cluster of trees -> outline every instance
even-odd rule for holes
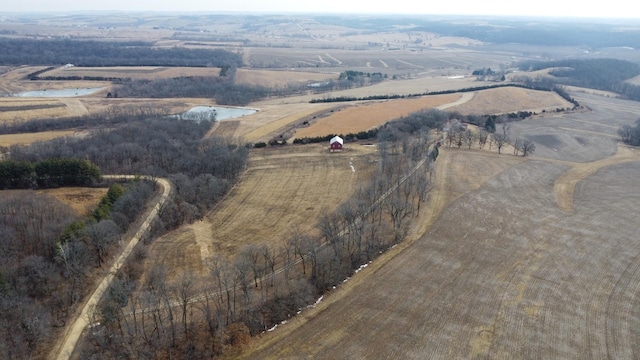
[[[202,139],[212,125],[211,121],[195,121],[152,117],[125,124],[110,130],[95,130],[92,136],[85,138],[66,138],[53,140],[28,146],[15,146],[11,148],[11,156],[14,161],[36,162],[54,158],[67,158],[86,159],[100,168],[103,173],[120,174],[137,174],[171,178],[178,183],[178,192],[174,200],[169,202],[164,211],[163,221],[171,228],[185,221],[192,221],[202,216],[203,212],[226,192],[242,170],[248,154],[248,149],[227,139],[216,137]]]
[[[100,177],[100,170],[88,160],[65,158],[48,158],[34,163],[26,161],[22,161],[10,160],[0,161],[0,189],[33,188],[43,188],[73,186],[87,186],[99,181]]]
[[[624,143],[634,146],[640,146],[640,118],[636,122],[635,126],[627,125],[623,125],[618,131],[618,133]]]
[[[318,235],[311,236],[294,227],[288,237],[277,243],[245,245],[233,259],[217,257],[208,262],[209,273],[202,278],[195,278],[193,274],[178,275],[172,281],[163,266],[155,267],[140,285],[123,276],[113,287],[106,301],[101,305],[96,320],[104,325],[94,329],[81,356],[88,358],[98,353],[107,357],[137,357],[152,358],[182,356],[193,358],[212,358],[237,344],[245,342],[248,337],[265,331],[297,314],[325,292],[340,284],[362,266],[405,238],[411,219],[418,215],[428,192],[431,169],[428,157],[430,142],[426,135],[438,114],[415,115],[415,119],[423,118],[419,127],[390,126],[386,131],[393,132],[393,136],[385,136],[379,144],[381,157],[377,175],[370,183],[360,188],[352,199],[340,205],[336,212],[328,212],[317,221]]]
[[[70,63],[79,66],[184,66],[201,67],[242,66],[242,60],[241,55],[220,49],[192,49],[176,47],[164,49],[154,48],[152,43],[137,41],[112,42],[76,40],[60,40],[52,39],[42,40],[7,38],[1,38],[0,47],[4,50],[0,54],[0,65],[39,65],[66,64]]]
[[[349,133],[345,135],[341,134],[330,134],[325,136],[307,137],[303,137],[294,139],[293,144],[300,144],[319,143],[328,142],[332,138],[337,135],[344,139],[346,141],[366,140],[371,139],[375,139],[378,134],[378,128],[374,128],[374,129],[363,131],[356,133]]]
[[[33,119],[21,121],[7,121],[0,123],[0,134],[14,134],[38,132],[69,129],[88,129],[98,127],[112,127],[137,121],[141,121],[150,118],[168,117],[170,113],[168,108],[147,106],[112,106],[102,113],[73,117]]]
[[[496,130],[495,123],[489,122],[486,124],[492,124],[494,131],[490,132],[485,128],[479,128],[477,132],[467,128],[464,124],[458,121],[451,122],[445,136],[445,142],[450,147],[465,148],[470,149],[477,143],[479,149],[484,149],[486,145],[490,151],[494,147],[497,149],[498,153],[502,153],[502,149],[507,145],[513,146],[513,154],[525,156],[532,154],[535,150],[536,146],[534,142],[528,139],[519,137],[511,138],[510,127],[505,117],[502,117],[498,119],[499,126]]]
[[[128,191],[121,193],[110,206],[110,216],[103,214],[98,218],[81,219],[67,206],[51,196],[26,190],[19,192],[10,192],[0,196],[0,358],[45,358],[52,345],[51,341],[65,324],[67,318],[90,289],[90,273],[107,259],[117,245],[121,235],[130,222],[134,221],[147,199],[154,192],[151,185],[140,182],[127,185]]]
[[[208,97],[215,98],[217,103],[223,105],[245,105],[253,101],[257,101],[273,94],[273,90],[262,86],[255,86],[239,84],[234,83],[233,78],[223,77],[178,77],[169,79],[149,79],[123,80],[116,86],[119,97],[148,98],[202,97]]]
[[[614,59],[566,59],[568,60],[544,61],[530,61],[522,62],[518,65],[521,70],[539,70],[551,68],[550,74],[555,76],[555,79],[545,81],[569,85],[592,88],[602,90],[615,92],[632,100],[640,100],[640,86],[635,85],[625,82],[627,80],[636,76],[640,75],[640,65],[629,61]]]

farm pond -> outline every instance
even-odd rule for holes
[[[181,117],[182,119],[203,120],[215,119],[217,121],[232,119],[256,113],[259,110],[251,108],[232,107],[210,106],[197,106],[177,116]]]

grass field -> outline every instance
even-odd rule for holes
[[[335,208],[350,196],[359,184],[369,179],[376,163],[372,148],[356,145],[340,153],[329,153],[325,146],[302,146],[278,147],[252,151],[246,173],[222,203],[218,204],[203,220],[183,227],[162,237],[153,243],[149,257],[153,262],[167,265],[171,274],[180,274],[185,270],[190,270],[197,274],[206,270],[206,260],[212,255],[233,257],[244,245],[255,243],[266,243],[277,246],[297,227],[304,232],[310,232],[320,215]]]

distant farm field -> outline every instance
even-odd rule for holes
[[[533,90],[516,87],[504,87],[502,88],[489,89],[476,92],[472,99],[467,102],[448,109],[456,111],[466,115],[471,114],[499,114],[516,112],[521,111],[529,111],[539,113],[543,111],[552,111],[561,108],[572,108],[574,105],[563,99],[554,92]]]
[[[18,144],[26,145],[34,143],[34,142],[51,140],[51,139],[73,135],[77,132],[76,131],[70,130],[63,130],[61,131],[52,131],[32,133],[8,134],[0,135],[0,147],[7,147]]]
[[[121,67],[60,67],[44,73],[39,76],[44,77],[93,77],[116,78],[147,79],[155,79],[170,78],[186,76],[218,76],[221,68],[213,67],[166,67],[144,66],[123,66]]]
[[[295,138],[322,136],[330,134],[342,134],[355,133],[377,127],[388,121],[401,117],[420,110],[431,108],[435,108],[442,105],[454,102],[461,98],[461,94],[445,94],[447,95],[426,96],[414,99],[399,99],[362,103],[331,111],[311,120],[309,126],[297,129],[295,133]]]
[[[68,110],[66,104],[60,100],[54,99],[32,99],[10,98],[0,98],[0,123],[5,122],[13,122],[27,120],[33,118],[49,117],[53,118],[68,115]]]
[[[335,72],[327,73],[287,70],[270,70],[248,69],[238,69],[235,78],[237,83],[270,87],[284,87],[290,84],[295,84],[311,82],[319,82],[331,80],[337,80],[338,76]]]

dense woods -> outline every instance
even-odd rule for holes
[[[31,163],[26,161],[16,161],[12,160],[0,161],[0,189],[14,188],[42,188],[72,186],[86,186],[98,181],[100,177],[100,171],[95,165],[86,160],[78,159],[50,158],[35,163]]]
[[[153,191],[152,186],[143,182],[125,185],[127,189],[110,205],[111,217],[106,214],[99,219],[82,219],[66,206],[53,197],[28,190],[4,193],[0,198],[0,357],[8,359],[19,358],[45,358],[49,349],[51,337],[56,335],[65,324],[67,317],[92,287],[90,277],[95,268],[104,263],[114,251],[123,232],[136,217]]]
[[[73,64],[77,66],[184,66],[205,67],[242,66],[242,59],[240,55],[219,49],[189,49],[181,47],[162,49],[154,48],[152,43],[136,41],[111,42],[78,40],[57,40],[53,39],[43,40],[20,39],[0,38],[0,46],[3,50],[0,54],[0,65],[32,65]]]
[[[148,80],[128,80],[120,81],[116,86],[118,97],[147,98],[164,98],[187,97],[215,98],[217,103],[221,105],[245,105],[253,101],[259,100],[273,94],[274,90],[261,86],[255,86],[235,84],[232,77],[177,77],[179,78]]]
[[[66,316],[81,300],[91,286],[87,282],[92,271],[106,262],[118,246],[118,240],[128,228],[153,193],[154,186],[144,181],[136,181],[123,188],[113,185],[89,219],[80,219],[54,198],[32,193],[2,195],[0,199],[0,272],[0,344],[0,358],[44,357],[49,339],[65,324]],[[141,116],[133,121],[111,128],[96,129],[87,138],[65,138],[23,146],[12,146],[10,159],[0,163],[0,168],[23,174],[46,174],[44,184],[63,184],[56,169],[67,169],[72,175],[76,165],[86,165],[88,169],[110,174],[136,174],[167,177],[175,184],[176,194],[162,210],[153,230],[157,233],[197,219],[225,194],[243,168],[247,153],[247,148],[224,138],[202,138],[213,124],[209,121],[195,121]],[[121,273],[128,278],[135,279],[141,275],[139,265],[145,256],[143,251],[134,254],[134,261]],[[87,169],[80,166],[77,172],[83,180]],[[11,185],[14,177],[1,180]],[[41,177],[26,181],[30,186]],[[90,171],[91,180],[97,174]]]
[[[555,82],[561,84],[592,88],[602,90],[615,92],[631,100],[640,100],[640,86],[624,82],[634,77],[640,75],[640,65],[628,61],[615,59],[570,59],[568,60],[546,61],[529,61],[520,63],[519,68],[526,71],[553,68],[549,73],[554,76]],[[538,82],[544,82],[542,79]]]

